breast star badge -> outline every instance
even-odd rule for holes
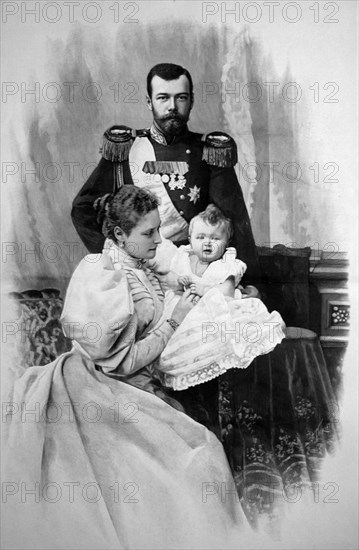
[[[193,188],[189,187],[190,191],[187,195],[191,198],[189,200],[195,204],[196,204],[197,200],[199,200],[200,194],[200,188],[199,188],[195,185]]]

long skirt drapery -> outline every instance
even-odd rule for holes
[[[248,527],[238,496],[233,495],[234,483],[222,446],[216,437],[203,426],[152,394],[106,376],[96,370],[93,362],[72,350],[46,366],[30,368],[14,383],[12,395],[8,399],[4,421],[5,441],[5,459],[3,480],[5,489],[3,535],[7,548],[89,548],[93,549],[116,548],[142,549],[163,548],[239,548]],[[226,490],[226,498],[222,499],[218,488]]]

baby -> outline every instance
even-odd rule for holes
[[[246,270],[246,264],[236,258],[236,251],[234,247],[226,248],[233,232],[231,221],[225,217],[219,208],[211,204],[201,213],[191,220],[189,228],[189,241],[190,245],[182,246],[178,249],[171,262],[171,271],[179,274],[178,283],[185,288],[190,287],[192,293],[198,297],[202,297],[208,291],[215,286],[226,296],[241,298],[241,292],[234,289],[239,286],[239,282]]]
[[[189,245],[177,247],[171,243],[164,243],[156,259],[157,269],[167,264],[165,280],[176,294],[189,286],[197,304],[174,333],[160,357],[157,365],[163,384],[176,390],[181,390],[205,382],[218,376],[231,368],[247,368],[257,355],[268,353],[285,337],[283,320],[278,312],[274,311],[270,314],[260,298],[246,297],[246,291],[238,284],[246,269],[246,264],[237,258],[235,248],[227,247],[232,234],[232,224],[215,205],[209,205],[204,212],[193,218],[189,227]]]

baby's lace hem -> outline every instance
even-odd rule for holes
[[[158,373],[161,381],[164,386],[169,387],[176,391],[184,390],[211,380],[223,374],[229,370],[235,368],[244,369],[248,367],[256,357],[269,353],[286,337],[282,326],[278,324],[274,342],[270,342],[268,338],[259,343],[255,343],[247,346],[240,356],[236,353],[229,353],[222,358],[204,367],[196,369],[191,372],[183,373],[184,368],[189,369],[183,366],[177,369],[177,375],[175,369],[169,372],[165,372],[158,369]]]
[[[166,373],[161,372],[160,375],[162,383],[167,387],[169,387],[176,391],[184,390],[189,388],[206,382],[219,376],[232,368],[246,368],[252,361],[257,354],[250,357],[247,356],[240,359],[236,354],[230,354],[223,359],[214,363],[195,372],[176,376]]]

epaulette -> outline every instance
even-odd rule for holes
[[[102,157],[113,162],[122,162],[129,159],[129,152],[136,137],[147,137],[149,134],[149,129],[144,129],[136,130],[126,126],[120,125],[114,125],[104,132],[102,146],[100,149],[100,153],[102,153]]]
[[[210,165],[221,167],[234,167],[238,160],[236,143],[232,137],[225,133],[221,132],[212,132],[202,137],[202,140],[205,142],[202,159]]]

